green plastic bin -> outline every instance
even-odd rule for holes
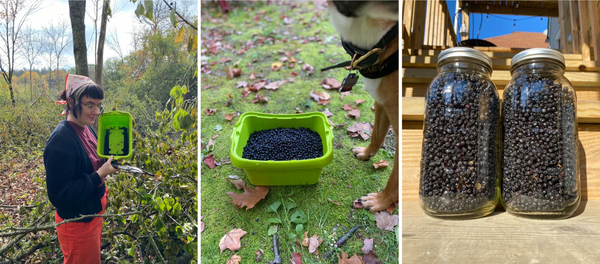
[[[97,153],[100,158],[107,159],[112,155],[114,160],[119,160],[130,159],[132,156],[132,127],[133,129],[132,121],[132,117],[128,112],[114,111],[106,112],[99,116]]]
[[[297,114],[270,114],[247,112],[242,115],[237,123],[231,136],[231,143],[230,156],[232,165],[245,170],[251,184],[258,186],[293,185],[308,185],[317,183],[323,168],[332,162],[333,156],[333,135],[332,128],[324,114],[320,112]],[[318,158],[302,160],[282,161],[265,161],[253,160],[242,158],[243,154],[243,150],[251,133],[256,131],[279,128],[277,127],[290,128],[298,128],[302,127],[311,129],[319,134],[322,140],[323,148],[323,156]]]

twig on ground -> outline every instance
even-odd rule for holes
[[[355,226],[343,236],[339,239],[337,240],[335,245],[333,246],[336,248],[341,248],[345,243],[354,233],[359,227],[360,229],[360,225],[356,225],[358,226]],[[333,249],[332,249],[325,254],[324,259],[326,259],[330,256],[333,251]]]
[[[282,263],[281,260],[277,247],[276,235],[274,233],[273,238],[273,249],[275,256],[274,260],[273,260],[268,263],[273,264],[280,264]]]

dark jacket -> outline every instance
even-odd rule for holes
[[[46,183],[48,196],[51,203],[57,208],[57,212],[60,217],[64,219],[76,218],[81,215],[98,214],[102,209],[101,200],[105,191],[105,186],[97,187],[101,182],[100,176],[94,171],[92,163],[75,131],[67,121],[63,119],[52,133],[45,147],[43,155],[46,174]],[[86,218],[78,222],[91,222],[94,218]]]

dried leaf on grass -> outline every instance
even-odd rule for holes
[[[349,111],[355,109],[351,106],[353,105],[343,104],[345,105],[341,108],[344,110]]]
[[[386,207],[386,211],[390,213],[391,215],[396,208],[397,208],[398,204],[398,202],[396,202],[391,204],[390,203],[390,207],[389,205],[387,209]]]
[[[256,79],[256,75],[255,72],[252,72],[249,77],[250,80],[255,80]]]
[[[369,252],[369,251],[373,251],[373,238],[368,238],[364,240],[364,246],[362,248],[362,252],[365,254]]]
[[[268,103],[268,97],[258,94],[257,94],[253,100],[252,98],[252,103],[259,103],[264,104]]]
[[[216,113],[216,109],[213,109],[205,108],[205,112],[207,116],[210,116]]]
[[[231,121],[233,118],[235,113],[230,113],[232,114],[225,114],[225,119],[229,121]]]
[[[237,82],[237,84],[236,88],[246,88],[248,85],[249,84],[245,81],[239,81],[241,82]]]
[[[264,253],[265,252],[261,249],[257,250],[256,249],[255,254],[258,256],[255,259],[257,263],[258,261],[259,263],[260,259]]]
[[[312,66],[308,63],[307,63],[303,65],[302,68],[303,71],[307,72],[307,76],[308,75],[314,74],[314,67]]]
[[[241,262],[241,257],[236,254],[235,254],[227,260],[226,264],[239,264],[240,260]]]
[[[371,136],[373,129],[372,125],[370,123],[366,122],[355,122],[352,126],[347,129],[347,131],[351,133],[351,137],[359,137],[359,136],[364,140],[368,140]]]
[[[348,114],[351,116],[355,117],[355,119],[361,118],[360,117],[361,113],[360,110],[356,109],[352,109],[354,110],[351,110]]]
[[[234,180],[226,179],[227,180],[234,185],[237,189],[241,189],[245,186],[246,186],[244,181],[241,179]]]
[[[309,253],[315,253],[317,252],[317,248],[319,247],[323,240],[318,238],[318,237],[316,234],[312,236],[309,241]]]
[[[216,166],[215,161],[213,155],[214,154],[210,154],[203,159],[203,163],[204,163],[209,166],[210,169],[214,169]]]
[[[373,252],[375,251],[370,251],[364,255],[363,258],[364,264],[378,264],[382,262],[377,259],[377,255]]]
[[[206,223],[202,222],[202,220],[204,216],[202,216],[200,217],[201,223],[200,221],[201,225],[201,229],[200,227],[201,231],[201,234],[204,230],[205,228],[205,224]]]
[[[214,141],[211,139],[209,139],[209,141],[206,147],[206,150],[210,152],[211,151],[214,149]]]
[[[386,212],[376,212],[378,213],[374,213],[376,220],[377,227],[383,230],[394,231],[394,226],[398,225],[399,220],[399,216],[397,215],[392,215]]]
[[[360,99],[359,99],[355,102],[355,106],[356,104],[357,106],[365,102],[364,100]]]
[[[303,264],[301,257],[302,254],[300,253],[292,252],[292,257],[290,259],[291,263],[294,264]]]
[[[264,87],[266,84],[266,82],[264,81],[260,81],[254,84],[252,84],[249,86],[250,90],[255,91],[257,91]]]
[[[231,203],[233,203],[237,208],[241,208],[245,206],[247,207],[246,210],[253,208],[259,200],[264,199],[268,193],[269,187],[262,186],[258,186],[254,188],[243,186],[244,192],[240,194],[231,192],[226,193],[233,199]]]
[[[385,160],[380,160],[380,161],[373,164],[373,165],[375,169],[384,168],[389,166],[389,162]]]
[[[333,78],[327,78],[321,82],[320,85],[325,89],[333,89],[338,90],[341,86],[341,82],[340,82]]]
[[[348,92],[341,92],[340,96],[340,100],[343,100],[344,97],[347,96],[351,95],[351,91],[346,91]]]
[[[283,63],[282,62],[278,62],[276,63],[272,63],[271,65],[271,69],[274,71],[279,71],[283,65]]]
[[[321,100],[316,104],[325,106],[330,103],[330,100]]]
[[[325,111],[321,111],[327,116],[325,117],[330,117],[334,115],[333,113],[332,113],[328,110],[323,110]]]
[[[338,253],[339,264],[363,264],[362,258],[355,254],[350,258],[348,258],[348,254],[346,252],[342,251],[342,257],[340,258]]]
[[[219,245],[221,253],[226,249],[229,249],[233,251],[238,250],[241,248],[241,244],[240,240],[242,236],[243,236],[248,233],[247,232],[241,229],[234,229],[230,231],[229,231],[225,236],[221,238]]]
[[[311,99],[312,99],[317,102],[319,102],[322,100],[328,100],[330,99],[330,95],[328,93],[319,91],[311,91],[310,94]]]
[[[263,87],[271,90],[275,90],[279,88],[279,87],[287,82],[286,80],[281,80],[283,81],[278,81],[272,82]]]

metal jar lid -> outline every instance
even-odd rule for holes
[[[490,57],[483,52],[472,48],[464,47],[456,47],[448,49],[442,51],[439,55],[437,64],[438,68],[442,63],[452,60],[463,58],[474,59],[478,61],[483,63],[485,67],[489,70],[490,74],[492,71],[492,61]]]
[[[534,59],[549,59],[554,60],[560,63],[561,67],[565,68],[565,59],[562,53],[558,51],[552,49],[544,48],[531,48],[518,53],[512,58],[510,71],[512,72],[519,63]]]

